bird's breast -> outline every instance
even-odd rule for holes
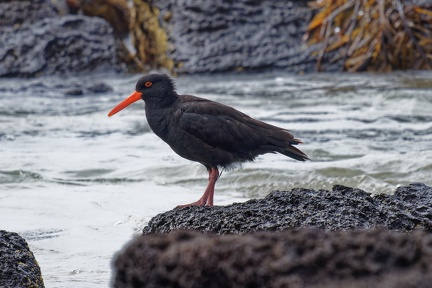
[[[149,125],[153,132],[159,137],[166,142],[168,141],[169,135],[171,135],[171,130],[175,130],[175,121],[172,109],[167,108],[165,109],[146,109],[146,117]]]

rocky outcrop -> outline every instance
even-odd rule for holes
[[[126,287],[243,287],[324,287],[375,287],[408,288],[429,287],[432,282],[432,236],[423,232],[416,232],[412,234],[392,233],[385,229],[333,232],[317,229],[307,228],[298,230],[289,229],[278,233],[268,231],[244,235],[207,235],[195,232],[174,232],[167,235],[153,234],[138,238],[128,245],[115,261],[114,266],[116,272],[113,284],[115,288]]]
[[[315,57],[310,55],[313,48],[306,46],[302,39],[313,13],[307,6],[307,1],[232,1],[228,0],[204,2],[183,0],[179,1],[162,0],[148,1],[134,1],[132,34],[137,57],[132,56],[126,47],[117,37],[127,35],[129,19],[129,12],[125,1],[68,1],[73,11],[107,18],[117,32],[115,37],[112,27],[102,18],[73,15],[63,16],[70,12],[66,1],[17,0],[0,4],[0,41],[5,44],[0,50],[0,76],[13,76],[24,77],[44,75],[101,71],[125,71],[127,65],[131,71],[163,68],[178,73],[206,73],[230,71],[254,71],[278,69],[294,72],[314,71]]]
[[[382,226],[394,231],[409,232],[419,228],[432,233],[432,188],[418,182],[411,185],[397,188],[394,195],[383,194],[374,196],[359,189],[340,186],[334,186],[332,191],[322,190],[314,190],[297,188],[290,191],[275,191],[264,198],[251,200],[244,203],[238,203],[227,206],[203,207],[189,207],[181,209],[175,209],[155,216],[143,230],[143,234],[156,233],[167,233],[177,230],[195,230],[220,234],[238,234],[269,230],[273,231],[291,228],[314,227],[330,230],[347,230]]]
[[[25,24],[31,24],[45,18],[56,17],[68,14],[69,11],[65,1],[41,0],[14,0],[10,1],[0,1],[0,30],[2,27],[11,26],[18,28]]]
[[[8,3],[1,3],[0,16],[4,17],[0,25],[0,41],[2,45],[0,51],[0,76],[25,77],[58,74],[68,74],[85,73],[97,71],[103,72],[116,71],[126,71],[126,66],[121,64],[117,56],[118,47],[111,27],[105,20],[95,17],[88,17],[77,15],[69,15],[61,16],[67,11],[67,7],[62,6],[59,8],[55,3],[62,1],[39,1],[12,1]]]
[[[307,48],[302,40],[309,22],[312,16],[312,12],[307,6],[307,1],[233,1],[229,0],[217,1],[195,1],[183,0],[179,1],[161,0],[153,1],[154,9],[158,9],[159,21],[168,33],[168,41],[171,48],[167,55],[176,63],[174,70],[179,73],[192,73],[253,70],[264,70],[281,69],[294,72],[314,71],[315,58],[310,55],[311,48]],[[135,6],[145,5],[144,1],[135,1]]]
[[[357,30],[351,27],[352,17],[328,17],[333,19],[322,21],[323,27],[335,19],[348,19],[348,25],[334,25],[335,42],[318,38],[307,45],[305,40],[315,31],[306,31],[315,11],[308,6],[309,0],[273,1],[273,0],[242,0],[243,1],[221,0],[221,1],[125,0],[17,0],[0,3],[0,76],[29,76],[55,74],[73,74],[82,72],[105,71],[125,71],[146,72],[153,69],[163,69],[177,74],[232,72],[233,71],[265,71],[277,70],[296,73],[320,71],[332,72],[347,70],[347,63],[360,72],[374,54],[371,49],[359,49],[360,52],[366,51],[368,57],[357,57],[351,50],[341,45],[352,40],[341,39],[340,28],[347,26],[349,33]],[[412,4],[430,5],[430,0],[402,1],[385,1],[395,7]],[[427,48],[423,40],[431,38],[427,27],[415,46]],[[421,9],[411,9],[429,21],[428,6]],[[340,4],[333,3],[336,8],[334,12],[325,14],[346,13]],[[82,13],[89,16],[69,15],[67,20],[57,19],[69,13]],[[428,65],[414,65],[412,68],[431,67],[427,56],[422,56]],[[375,47],[386,47],[388,37],[382,37],[383,44]],[[324,30],[315,25],[315,29],[321,37]],[[423,18],[419,18],[418,27],[422,27]],[[130,45],[128,37],[130,34],[134,44]],[[406,41],[397,41],[403,48]],[[393,59],[401,60],[393,55],[387,56]],[[400,28],[407,25],[394,24]],[[128,3],[134,7],[130,11]],[[365,41],[352,41],[357,44]],[[352,55],[352,60],[346,61]]]
[[[322,190],[294,189],[290,191],[275,191],[263,199],[221,207],[190,207],[172,210],[154,217],[144,229],[142,236],[133,240],[117,256],[114,262],[114,287],[402,287],[429,287],[432,280],[432,188],[418,182],[397,189],[393,195],[372,195],[361,190],[342,186],[335,186],[332,191]]]
[[[29,249],[28,245],[24,239],[15,233],[0,230],[0,287],[30,287],[28,288],[44,287],[41,271],[33,254]]]

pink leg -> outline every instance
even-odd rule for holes
[[[204,193],[200,199],[198,201],[188,204],[180,205],[176,207],[179,208],[190,206],[213,206],[214,190],[215,185],[217,180],[218,180],[219,174],[217,167],[210,167],[212,168],[208,169],[209,175],[209,182],[207,187]]]

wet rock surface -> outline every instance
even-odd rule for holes
[[[0,287],[44,287],[41,271],[33,254],[29,249],[28,245],[24,239],[16,233],[8,232],[0,229]]]
[[[264,70],[281,69],[293,72],[314,71],[315,58],[310,56],[311,48],[307,48],[302,39],[313,13],[307,6],[307,1],[232,1],[228,0],[220,1],[209,1],[205,2],[184,0],[179,1],[157,0],[152,4],[160,10],[160,21],[169,33],[169,43],[173,46],[169,55],[177,64],[175,71],[181,73],[194,73],[251,70]]]
[[[12,1],[8,3],[1,3],[2,7],[9,10],[1,9],[2,13],[8,12],[0,26],[0,41],[2,45],[0,49],[0,76],[19,77],[26,77],[59,74],[75,74],[85,72],[93,72],[126,71],[126,67],[117,59],[117,48],[112,28],[105,20],[95,17],[88,17],[77,15],[69,15],[61,16],[67,11],[67,7],[59,7],[54,4],[55,1]]]
[[[113,287],[394,287],[429,287],[432,280],[432,235],[418,231],[408,234],[379,229],[352,231],[326,231],[314,228],[306,228],[298,230],[292,229],[280,232],[264,232],[242,235],[210,235],[189,231],[178,231],[167,235],[155,234],[147,235],[135,239],[119,254],[114,263],[115,274]]]
[[[407,186],[397,188],[394,195],[383,194],[374,196],[359,189],[340,186],[334,186],[332,191],[324,190],[314,190],[297,188],[290,191],[276,191],[261,199],[255,199],[242,203],[236,203],[228,206],[202,207],[188,207],[180,209],[175,209],[155,216],[143,230],[143,234],[156,233],[168,233],[175,230],[193,230],[221,234],[238,234],[269,230],[282,230],[290,228],[315,227],[330,230],[348,230],[358,228],[371,228],[379,226],[395,231],[408,232],[417,229],[422,229],[428,232],[432,232],[432,187],[419,183],[414,183]]]

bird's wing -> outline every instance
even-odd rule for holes
[[[292,136],[287,130],[256,120],[233,108],[222,104],[205,99],[191,96],[183,96],[182,102],[180,106],[182,113],[179,122],[181,129],[209,145],[216,148],[220,148],[232,152],[250,154],[251,152],[256,155],[271,152],[279,152],[285,154],[283,151],[288,146],[300,143],[300,141]]]

